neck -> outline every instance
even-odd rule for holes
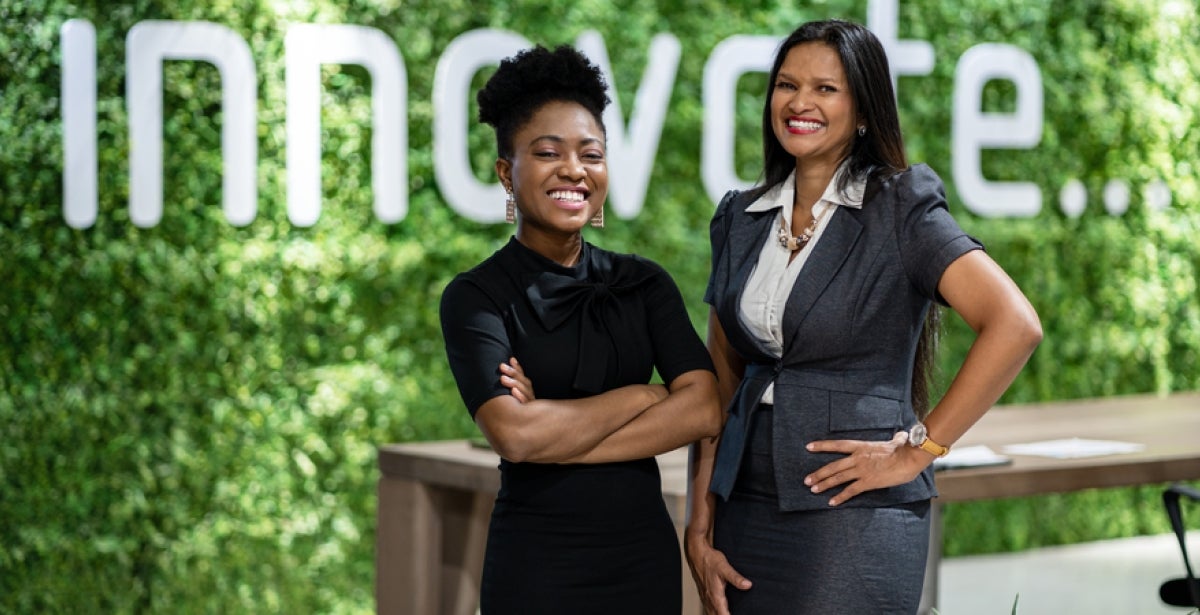
[[[795,177],[795,194],[794,205],[809,208],[823,195],[825,190],[834,176],[840,163],[836,164],[805,163],[797,159]]]
[[[570,267],[578,263],[581,255],[583,242],[581,233],[577,232],[566,235],[551,235],[531,232],[519,223],[516,234],[516,239],[523,245],[537,253],[563,266]]]

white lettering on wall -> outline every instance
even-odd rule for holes
[[[164,60],[197,60],[210,62],[217,67],[221,78],[223,120],[222,124],[223,208],[227,220],[236,226],[246,225],[254,219],[257,211],[257,108],[255,66],[245,40],[226,26],[208,22],[150,21],[137,22],[128,32],[126,40],[127,100],[130,142],[130,218],[139,227],[154,227],[162,218],[162,65]]]
[[[710,55],[704,69],[702,89],[703,117],[703,133],[701,153],[701,174],[706,193],[715,204],[728,190],[749,188],[753,183],[738,176],[735,164],[736,111],[735,106],[737,83],[741,75],[752,72],[769,72],[773,55],[780,42],[780,38],[769,36],[734,35],[718,43]]]
[[[322,192],[321,181],[320,64],[361,64],[371,76],[372,119],[371,170],[375,217],[385,223],[396,223],[406,216],[408,203],[407,124],[407,76],[402,58],[393,41],[378,29],[361,26],[301,24],[290,26],[285,37],[287,152],[287,208],[289,220],[295,225],[305,227],[315,224],[320,217]]]
[[[1007,216],[1030,217],[1041,211],[1041,189],[1033,182],[1007,182],[989,181],[983,177],[981,166],[981,150],[985,148],[1029,149],[1040,143],[1043,127],[1043,92],[1040,72],[1036,63],[1029,53],[1012,45],[989,43],[974,46],[966,51],[958,61],[955,74],[952,132],[952,163],[954,183],[966,207],[978,215],[989,217]],[[1010,80],[1017,88],[1016,110],[1012,114],[982,111],[982,96],[985,84],[994,79]]]
[[[931,44],[925,41],[911,40],[898,40],[899,9],[897,0],[872,0],[868,4],[868,27],[880,41],[889,59],[893,88],[898,93],[898,76],[903,75],[926,75],[932,72],[935,64],[934,50]]]
[[[223,212],[232,225],[248,225],[257,212],[257,102],[255,65],[245,40],[227,27],[209,22],[141,21],[128,31],[125,60],[130,149],[129,209],[135,226],[154,227],[162,218],[162,67],[165,60],[209,61],[219,69],[222,107]],[[372,180],[375,218],[390,224],[406,218],[408,205],[407,126],[408,87],[405,66],[396,44],[379,30],[359,26],[299,24],[289,27],[285,41],[287,128],[287,212],[295,226],[316,224],[321,212],[320,64],[355,63],[368,69],[372,83]],[[956,63],[951,135],[953,183],[969,211],[986,217],[1033,216],[1040,212],[1042,195],[1037,183],[987,180],[980,169],[982,149],[1030,149],[1041,141],[1044,109],[1041,73],[1030,53],[1011,45],[987,43],[970,48]],[[524,36],[485,28],[458,35],[438,60],[432,90],[434,175],[446,203],[465,218],[484,223],[499,222],[503,216],[503,192],[498,183],[476,179],[467,140],[471,84],[478,71],[531,46]],[[652,39],[629,123],[625,122],[602,34],[587,30],[575,44],[605,72],[614,104],[606,110],[614,214],[628,219],[641,213],[680,60],[681,46],[674,36],[664,33]],[[61,26],[63,143],[63,218],[73,228],[89,228],[97,216],[96,33],[90,22],[73,18]],[[729,189],[750,187],[753,182],[738,176],[735,161],[737,83],[743,74],[768,71],[779,39],[773,36],[734,35],[716,44],[705,64],[702,87],[703,109],[700,180],[714,204]],[[934,65],[932,46],[925,41],[897,40],[897,0],[871,0],[868,5],[869,24],[883,42],[895,75],[926,75]],[[983,89],[992,80],[1011,80],[1018,95],[1013,113],[983,112]],[[1080,216],[1088,204],[1082,184],[1068,182],[1059,193],[1064,213]],[[1105,192],[1105,209],[1118,216],[1130,207],[1131,185],[1110,184]],[[1158,179],[1144,188],[1147,207],[1156,211],[1170,207],[1171,189]],[[740,138],[758,142],[758,131]]]
[[[607,160],[610,176],[609,197],[613,211],[621,218],[635,218],[641,212],[661,135],[681,53],[681,46],[677,38],[667,33],[657,34],[651,41],[646,67],[639,86],[627,129],[603,37],[597,32],[589,30],[581,34],[575,43],[579,49],[601,68],[608,83],[611,104],[605,110],[604,117],[607,133]]]
[[[65,22],[59,31],[62,39],[61,110],[63,117],[63,139],[64,161],[63,186],[64,195],[63,215],[68,225],[78,229],[88,228],[95,223],[98,211],[98,200],[96,112],[96,36],[94,27],[86,20],[72,19]]]
[[[450,207],[468,219],[483,223],[499,222],[504,219],[504,192],[500,183],[484,183],[477,179],[472,170],[467,143],[468,107],[471,80],[482,67],[493,65],[532,45],[527,39],[513,33],[492,29],[478,29],[461,34],[449,44],[437,64],[433,86],[434,136],[433,150],[435,175],[440,191]]]

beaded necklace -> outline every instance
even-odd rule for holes
[[[821,219],[828,213],[832,206],[826,206],[819,217],[814,216],[810,224],[797,236],[792,236],[786,224],[784,217],[781,211],[780,218],[780,227],[778,230],[778,243],[784,248],[794,252],[799,250],[809,243],[814,235]]]

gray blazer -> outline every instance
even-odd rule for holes
[[[731,191],[722,199],[711,222],[712,266],[704,300],[713,307],[732,347],[747,363],[746,372],[733,398],[716,457],[710,490],[726,500],[732,490],[746,446],[750,419],[766,386],[774,380],[773,445],[774,470],[781,510],[825,509],[837,489],[814,496],[803,484],[803,477],[842,455],[831,453],[808,453],[804,447],[810,441],[829,439],[888,440],[917,421],[911,402],[911,377],[919,334],[931,301],[944,302],[936,290],[943,271],[960,256],[983,245],[960,229],[948,211],[941,179],[926,165],[918,165],[884,180],[868,182],[862,209],[837,208],[787,299],[783,321],[783,357],[777,360],[743,326],[738,315],[741,296],[764,242],[775,231],[777,212],[746,213],[755,193]],[[931,467],[909,483],[858,495],[841,506],[872,507],[919,501],[936,495]]]

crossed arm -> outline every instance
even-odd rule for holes
[[[511,394],[494,397],[480,406],[475,418],[482,433],[501,456],[515,462],[564,463],[597,463],[638,459],[663,453],[719,432],[721,424],[721,407],[717,401],[715,376],[707,370],[692,370],[676,377],[666,386],[656,384],[630,385],[585,398],[554,400],[535,398],[532,385],[515,359],[501,365],[501,382],[511,390]]]

